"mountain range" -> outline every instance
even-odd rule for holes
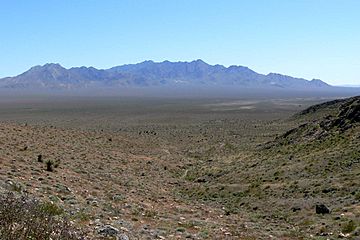
[[[93,67],[75,67],[68,69],[64,68],[59,64],[49,63],[42,66],[35,66],[23,73],[17,76],[4,78],[0,79],[0,88],[11,89],[86,89],[108,88],[137,87],[184,86],[234,86],[244,88],[268,88],[291,89],[327,89],[333,87],[318,79],[308,80],[300,78],[296,78],[275,73],[270,73],[266,75],[258,73],[246,67],[240,66],[233,66],[227,67],[220,65],[210,65],[201,60],[196,60],[191,62],[173,62],[167,61],[161,62],[145,61],[140,63],[117,66],[107,69],[97,69]]]

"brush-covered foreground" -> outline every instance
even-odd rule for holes
[[[0,130],[0,189],[3,194],[10,191],[20,196],[27,194],[58,210],[56,217],[60,219],[68,218],[71,225],[82,228],[90,239],[291,239],[317,239],[360,238],[360,147],[359,97],[326,103],[306,109],[318,100],[275,100],[271,101],[237,100],[148,101],[144,104],[140,101],[115,103],[107,102],[92,104],[81,102],[70,104],[59,103],[48,105],[38,102],[22,108],[15,104],[10,107],[0,106],[1,117]],[[322,213],[316,214],[316,204]]]

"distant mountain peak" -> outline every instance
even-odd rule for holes
[[[146,60],[140,63],[138,64],[155,64],[155,62],[151,60]]]
[[[58,63],[47,63],[42,66],[44,67],[63,67]]]
[[[276,73],[270,73],[266,75],[257,73],[247,67],[234,65],[227,67],[220,65],[211,65],[199,59],[189,62],[172,62],[168,61],[158,62],[147,60],[140,63],[123,65],[101,70],[91,67],[84,66],[67,69],[63,67],[58,63],[48,63],[41,66],[36,66],[18,76],[0,79],[0,87],[13,88],[52,88],[66,89],[73,88],[90,88],[109,87],[113,88],[127,86],[168,86],[187,85],[191,86],[195,85],[208,86],[233,86],[257,88],[287,88],[291,89],[312,88],[325,88],[330,86],[318,79],[314,79],[310,81],[300,78],[294,78],[289,76]]]
[[[204,64],[209,65],[201,59],[198,59],[193,61],[190,63]]]
[[[266,75],[268,76],[278,76],[282,74],[276,73],[271,72]]]
[[[317,85],[318,86],[330,86],[330,85],[323,81],[319,79],[312,79],[310,82]]]
[[[28,72],[39,71],[51,70],[58,69],[67,70],[60,65],[61,64],[55,63],[47,63],[43,65],[37,65],[31,68],[27,71],[24,73]]]
[[[49,69],[66,69],[63,67],[58,63],[47,63],[43,65],[42,68]]]

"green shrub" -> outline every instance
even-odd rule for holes
[[[54,171],[54,168],[56,168],[60,165],[60,161],[47,160],[45,163],[46,165],[46,170],[52,172]]]
[[[350,233],[356,229],[356,225],[354,221],[352,220],[351,220],[347,222],[342,225],[342,232],[345,233]]]
[[[50,202],[44,202],[39,205],[41,211],[52,216],[60,215],[64,213],[64,210],[55,204]]]
[[[27,196],[16,197],[12,192],[4,195],[0,195],[0,239],[5,240],[27,240],[31,239],[42,240],[60,240],[65,239],[69,240],[82,239],[86,239],[84,234],[70,225],[69,221],[57,215],[63,212],[55,205],[50,203],[42,203]]]
[[[46,163],[46,170],[52,172],[53,172],[54,168],[54,162],[50,160],[47,160]]]

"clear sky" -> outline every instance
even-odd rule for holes
[[[210,64],[243,65],[261,73],[275,72],[308,79],[319,78],[331,84],[360,84],[360,0],[171,0],[0,0],[0,77],[18,75],[32,66],[52,62],[59,63],[65,67],[82,66],[93,66],[99,68],[106,68],[117,65],[140,62],[145,60],[164,61],[187,61],[202,59]]]

